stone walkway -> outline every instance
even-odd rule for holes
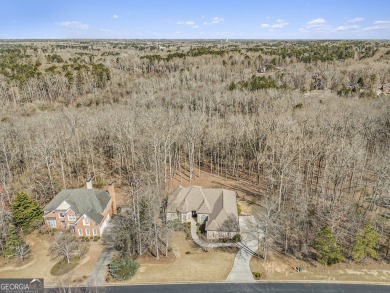
[[[241,239],[241,243],[239,245],[240,249],[236,256],[232,269],[227,278],[226,281],[231,282],[255,282],[251,271],[249,266],[250,260],[257,250],[258,244],[257,236],[253,234],[253,225],[254,218],[251,216],[243,216],[239,218]]]

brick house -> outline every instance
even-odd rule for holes
[[[115,188],[111,181],[106,190],[97,190],[92,188],[92,179],[86,179],[87,189],[66,189],[59,192],[43,209],[45,222],[48,227],[60,230],[69,230],[78,237],[85,236],[101,236],[109,221],[116,212]]]

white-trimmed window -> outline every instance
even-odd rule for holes
[[[63,218],[64,216],[64,212],[60,212],[59,215],[60,218]]]
[[[92,231],[94,236],[98,235],[97,234],[97,229],[93,229]]]
[[[89,236],[90,234],[90,229],[86,229],[85,232],[86,230],[86,235]]]
[[[83,235],[83,231],[80,227],[78,230],[78,235],[81,236]]]
[[[50,220],[47,220],[47,223],[49,227],[54,228],[56,227],[56,220],[52,219],[48,219]]]
[[[90,224],[90,220],[88,218],[84,217],[83,220],[83,225],[85,225],[89,226]]]
[[[68,217],[68,221],[73,221],[71,222],[76,221],[76,216],[72,214],[69,214]]]

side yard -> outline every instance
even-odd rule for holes
[[[382,262],[376,262],[372,260],[367,260],[360,264],[354,263],[341,263],[327,267],[313,261],[312,263],[307,262],[272,251],[269,254],[267,262],[262,259],[252,258],[250,264],[252,272],[259,272],[263,274],[261,278],[263,280],[278,281],[282,280],[291,281],[307,280],[330,281],[374,282],[390,282],[390,268],[388,263]],[[295,267],[301,267],[302,271],[300,273],[296,272]]]
[[[184,232],[174,232],[172,239],[173,256],[169,256],[167,260],[163,255],[160,261],[152,260],[146,257],[136,259],[140,265],[139,270],[133,278],[127,281],[122,282],[118,282],[114,280],[110,280],[111,283],[129,283],[133,284],[140,283],[180,282],[193,281],[224,281],[232,268],[234,260],[236,254],[236,250],[230,252],[224,251],[218,249],[205,252],[190,239],[186,239]]]
[[[82,258],[77,266],[68,273],[60,277],[51,275],[50,271],[54,265],[58,262],[58,259],[54,260],[50,258],[49,251],[50,244],[54,239],[54,237],[49,235],[42,235],[36,232],[32,233],[25,238],[31,248],[31,253],[29,258],[23,262],[13,260],[9,261],[2,259],[0,261],[0,278],[9,278],[13,277],[26,278],[45,278],[45,285],[58,285],[56,284],[71,285],[82,284],[86,282],[88,276],[92,270],[93,267],[103,248],[101,241],[95,242],[91,241],[88,253]]]

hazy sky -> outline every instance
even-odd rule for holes
[[[390,0],[338,0],[306,1],[270,0],[266,1],[258,0],[183,0],[179,1],[175,0],[127,0],[76,0],[0,0],[0,39],[23,38],[119,38],[132,39],[159,38],[180,39],[189,38],[298,39],[390,39]]]

